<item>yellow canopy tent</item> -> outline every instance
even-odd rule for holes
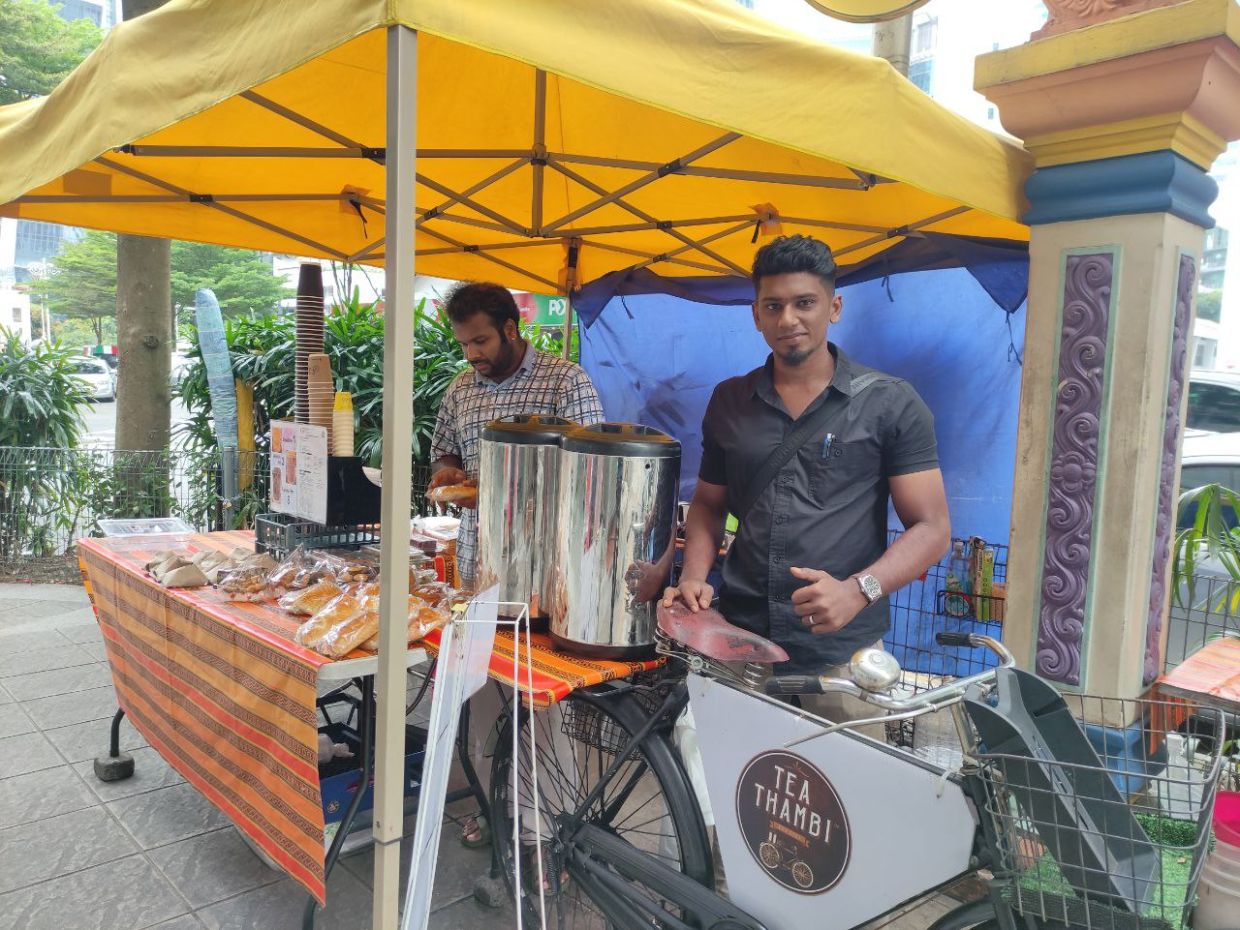
[[[1008,239],[1028,238],[1017,218],[1026,159],[1022,149],[940,108],[880,60],[820,45],[764,22],[727,0],[641,0],[588,4],[562,0],[442,2],[215,2],[177,3],[116,29],[86,62],[46,99],[0,109],[0,214],[379,265],[385,254],[385,26],[398,22],[419,30],[416,187],[418,271],[443,277],[496,279],[518,290],[562,291],[568,241],[581,240],[577,284],[633,264],[676,275],[744,273],[750,261],[752,223],[774,207],[786,232],[814,232],[850,265],[920,229]]]
[[[0,215],[384,265],[388,307],[411,307],[414,255],[423,274],[496,280],[515,289],[562,290],[634,264],[675,275],[744,273],[752,257],[751,231],[756,220],[821,236],[849,264],[867,259],[920,230],[1023,241],[1020,188],[1030,165],[1020,148],[940,108],[882,61],[830,48],[755,18],[731,0],[347,0],[175,0],[159,10],[116,28],[82,66],[46,98],[0,109]],[[374,927],[395,927],[401,809],[406,549],[384,534]],[[386,330],[383,524],[400,527],[409,514],[411,440],[412,314],[391,313]]]

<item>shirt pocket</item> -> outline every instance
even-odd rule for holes
[[[810,470],[811,496],[819,507],[826,508],[849,501],[862,487],[868,486],[881,473],[881,455],[877,444],[866,440],[844,441],[835,440],[831,443],[825,456],[821,445],[815,448],[815,459]]]

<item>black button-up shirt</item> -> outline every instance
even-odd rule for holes
[[[908,382],[884,375],[859,394],[792,458],[741,519],[740,529],[724,563],[720,610],[732,622],[768,637],[786,648],[792,661],[779,671],[813,672],[846,662],[856,649],[875,643],[889,628],[887,597],[865,607],[849,625],[833,634],[811,634],[794,612],[790,595],[804,584],[789,573],[792,567],[820,569],[842,580],[871,566],[886,549],[890,477],[938,468],[937,449],[932,414]],[[796,425],[774,387],[772,359],[763,367],[720,384],[714,391],[703,421],[703,453],[699,479],[728,487],[728,506],[734,513],[750,479]],[[835,345],[829,345],[837,364],[832,383],[801,415],[808,418],[834,391],[853,397],[852,381],[869,369],[849,360]]]

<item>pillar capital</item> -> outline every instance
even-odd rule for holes
[[[1162,3],[1157,0],[1063,0],[1048,4],[1053,15],[1046,28],[1025,45],[977,58],[974,87],[998,106],[1005,129],[1023,140],[1039,168],[1161,151],[1171,151],[1206,172],[1229,142],[1240,137],[1240,14],[1236,0],[1186,0]]]

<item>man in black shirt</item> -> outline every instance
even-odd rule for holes
[[[950,523],[930,411],[907,382],[860,366],[827,340],[829,327],[841,318],[842,298],[834,289],[835,262],[826,244],[800,235],[775,239],[756,253],[752,274],[757,294],[753,307],[754,321],[773,352],[763,367],[717,386],[703,421],[703,460],[687,522],[684,566],[679,587],[667,590],[665,604],[680,598],[694,611],[710,606],[715,593],[705,579],[714,562],[729,511],[740,517],[740,530],[724,564],[719,610],[732,622],[771,638],[787,650],[791,661],[780,672],[828,673],[847,662],[856,649],[877,643],[889,627],[887,595],[920,575],[949,549]],[[763,488],[751,487],[754,478],[791,431],[813,417],[820,424]],[[887,549],[888,499],[906,528],[903,535]],[[819,710],[839,717],[838,697]]]

